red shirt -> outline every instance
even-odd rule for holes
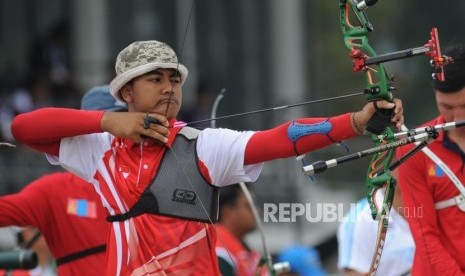
[[[399,185],[401,189],[404,208],[409,213],[406,217],[409,223],[416,246],[412,275],[462,275],[465,271],[465,236],[462,231],[465,227],[465,213],[456,206],[435,210],[435,203],[457,196],[460,193],[444,172],[421,151],[409,159],[399,167],[398,174]],[[439,137],[427,147],[448,165],[461,182],[465,184],[464,163],[463,156],[444,147],[444,134],[442,131]],[[409,145],[398,149],[397,154],[398,158],[414,146]],[[440,116],[424,125],[432,125],[445,122]]]
[[[105,244],[107,239],[109,223],[105,221],[106,212],[102,206],[100,199],[90,184],[70,173],[53,173],[40,178],[26,186],[20,193],[0,197],[0,226],[7,226],[12,225],[23,226],[34,225],[40,230],[47,242],[52,254],[56,259],[77,252]],[[58,266],[57,271],[59,275],[103,275],[105,271],[105,252],[101,252]]]

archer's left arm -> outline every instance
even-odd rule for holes
[[[285,123],[272,129],[257,132],[249,139],[245,152],[244,164],[254,164],[268,161],[280,158],[286,158],[302,154],[322,148],[331,144],[337,142],[362,134],[368,122],[376,111],[376,109],[373,103],[367,103],[362,110],[354,113],[349,113],[329,118],[304,118]],[[384,101],[380,101],[376,103],[377,108],[384,109],[390,109],[394,107],[394,115],[391,120],[399,129],[403,122],[403,110],[401,100],[395,100],[395,104]]]

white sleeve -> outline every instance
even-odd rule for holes
[[[247,143],[254,132],[250,131],[241,132],[227,129],[213,129],[207,128],[200,133],[197,142],[197,153],[199,158],[205,165],[208,169],[212,184],[220,187],[241,182],[252,182],[256,181],[263,167],[263,163],[244,166],[244,156]]]
[[[339,256],[338,261],[338,269],[342,270],[345,268],[354,270],[363,273],[367,273],[370,267],[376,241],[377,226],[377,222],[372,219],[369,206],[366,202],[359,202],[356,206],[355,210],[352,210],[343,220],[339,226],[338,231]]]
[[[94,176],[98,166],[102,161],[105,152],[111,149],[112,136],[108,133],[94,133],[96,134],[83,135],[61,139],[60,146],[59,157],[46,154],[47,158],[50,163],[56,165],[60,165],[65,169],[77,175],[87,181],[91,181]]]

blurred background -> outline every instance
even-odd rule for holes
[[[229,1],[207,0],[20,0],[11,1],[0,0],[0,115],[1,141],[14,142],[9,131],[10,120],[17,114],[45,106],[79,107],[80,98],[92,86],[108,83],[113,78],[115,58],[119,51],[134,41],[155,39],[166,42],[175,49],[181,62],[189,68],[190,74],[184,89],[183,113],[180,118],[186,121],[208,118],[213,101],[222,88],[226,89],[225,97],[219,105],[217,116],[363,91],[365,79],[361,73],[354,73],[339,27],[339,0],[316,1],[304,0],[241,0]],[[436,1],[428,0],[394,1],[380,1],[366,11],[375,28],[369,40],[379,54],[422,46],[427,42],[432,27],[438,27],[442,48],[465,41],[465,0]],[[254,187],[259,207],[266,203],[340,203],[347,207],[364,195],[365,173],[370,160],[366,159],[353,162],[324,173],[311,180],[301,174],[301,164],[294,159],[274,161],[266,165],[261,178]],[[397,97],[403,99],[407,126],[414,126],[435,116],[436,112],[430,81],[431,69],[427,57],[417,57],[385,64],[389,74],[394,77]],[[334,272],[337,247],[335,237],[337,222],[310,223],[304,218],[292,223],[264,223],[265,231],[273,254],[290,244],[303,244],[318,247],[327,271]],[[357,110],[365,104],[362,96],[314,105],[218,121],[216,126],[244,130],[261,130],[301,116],[325,117]],[[16,193],[25,185],[46,172],[61,170],[48,164],[43,156],[19,145],[15,150],[0,147],[0,194]],[[305,159],[307,163],[339,156],[346,152],[343,147],[332,146],[310,154]],[[352,152],[371,146],[369,136],[346,142]],[[259,248],[258,237],[254,234],[248,238],[253,247]]]

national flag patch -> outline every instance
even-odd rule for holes
[[[81,217],[91,218],[95,218],[97,217],[96,206],[96,202],[90,201],[83,199],[78,199],[68,198],[67,207],[67,213]]]
[[[127,179],[130,173],[130,171],[128,167],[123,165],[120,165],[119,170],[122,174],[125,179]]]
[[[433,177],[444,177],[445,175],[444,171],[436,164],[432,164],[429,169],[428,172],[428,176]]]

